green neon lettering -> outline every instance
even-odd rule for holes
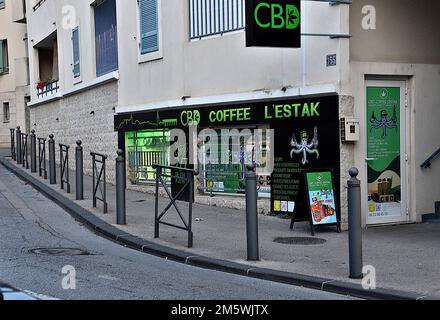
[[[186,118],[187,112],[185,111],[184,110],[181,114],[181,123],[183,126],[187,126],[188,122],[187,120],[188,120],[187,116]],[[186,120],[184,120],[185,118]]]
[[[265,119],[272,119],[272,117],[269,111],[269,107],[267,106],[265,106]]]
[[[270,23],[269,22],[265,24],[260,21],[258,16],[259,14],[259,10],[263,7],[270,8],[270,5],[267,3],[263,2],[256,6],[256,7],[254,15],[257,25],[261,27],[262,28],[268,28],[270,27]]]
[[[284,108],[284,117],[286,118],[290,118],[292,115],[291,106],[289,105],[285,105]]]
[[[286,5],[286,28],[289,29],[296,29],[298,26],[300,22],[300,16],[298,8],[294,5]]]
[[[306,102],[303,106],[302,115],[302,117],[310,117],[310,112],[309,107],[307,103]]]
[[[320,102],[316,102],[318,103],[312,103],[311,106],[311,114],[312,116],[316,116],[319,117],[320,115],[319,111],[318,113],[318,108],[320,104]]]
[[[295,111],[295,117],[298,118],[299,116],[299,107],[302,105],[298,104],[293,104],[295,105],[291,105],[294,107]]]
[[[251,108],[247,108],[245,109],[244,110],[244,116],[243,120],[247,121],[251,120]]]
[[[271,17],[272,15],[271,24],[272,24],[271,27],[275,29],[280,29],[284,27],[285,25],[285,21],[283,16],[283,8],[281,5],[277,4],[272,4],[271,9]],[[281,22],[278,24],[276,24],[276,20],[278,20]],[[278,9],[278,12],[276,12],[276,9]]]
[[[215,121],[215,111],[211,111],[209,115],[209,118],[210,122],[214,123]]]
[[[275,108],[275,118],[279,119],[282,118],[283,118],[283,105],[276,105]]]

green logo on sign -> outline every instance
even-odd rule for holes
[[[263,2],[256,6],[254,14],[255,20],[258,26],[264,29],[269,28],[276,29],[280,29],[285,28],[290,30],[295,29],[299,26],[300,22],[300,16],[298,8],[294,5],[286,5],[285,8],[279,4],[271,4]],[[266,13],[265,17],[266,16],[270,16],[269,21],[263,21],[261,15]],[[266,10],[266,12],[263,11]]]

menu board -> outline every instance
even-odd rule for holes
[[[334,185],[333,173],[330,171],[323,171],[309,172],[305,173],[307,193],[308,206],[313,226],[327,225],[332,224],[338,224],[338,219],[337,208]]]

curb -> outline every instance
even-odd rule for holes
[[[13,165],[3,157],[0,157],[0,163],[19,178],[27,182],[44,195],[67,211],[71,216],[91,230],[103,237],[129,248],[149,254],[193,266],[208,269],[276,282],[359,298],[375,300],[428,300],[432,298],[414,293],[388,289],[364,290],[361,285],[340,281],[264,268],[254,268],[248,265],[228,261],[190,254],[186,252],[168,247],[134,236],[111,225],[97,217],[92,213],[48,186],[23,170]]]

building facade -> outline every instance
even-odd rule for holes
[[[0,2],[0,146],[5,147],[10,146],[10,129],[20,126],[24,132],[29,132],[29,114],[26,105],[29,100],[29,86],[27,43],[26,15],[24,3],[22,1],[4,0]]]
[[[126,150],[128,181],[133,186],[147,186],[154,181],[153,163],[169,164],[172,144],[170,130],[177,128],[187,131],[190,122],[198,124],[199,137],[189,145],[203,145],[206,128],[217,133],[227,129],[236,138],[220,143],[226,148],[229,162],[217,164],[211,162],[213,152],[203,149],[196,165],[201,173],[198,179],[198,200],[219,205],[243,206],[245,158],[256,161],[259,181],[260,206],[264,211],[307,219],[303,172],[330,168],[334,175],[335,198],[339,204],[338,216],[343,228],[347,227],[347,215],[345,186],[351,166],[359,167],[362,184],[364,225],[417,222],[432,209],[439,190],[434,178],[437,173],[420,170],[420,162],[438,147],[430,137],[438,135],[435,123],[437,112],[440,49],[433,33],[428,31],[439,29],[431,6],[439,6],[435,1],[426,0],[426,9],[414,8],[411,1],[312,1],[301,1],[301,20],[302,38],[301,49],[246,47],[245,24],[245,0],[169,0],[143,0],[67,1],[45,0],[27,4],[28,15],[31,91],[31,123],[39,135],[46,136],[53,133],[59,142],[73,145],[79,138],[87,150],[113,155],[118,147]],[[272,143],[254,145],[248,153],[244,150],[242,130],[263,135],[269,128],[276,132]],[[274,151],[275,171],[271,174],[259,172],[259,167],[266,162],[269,147]],[[414,28],[409,28],[405,21],[413,13]]]

